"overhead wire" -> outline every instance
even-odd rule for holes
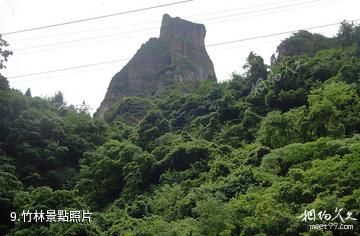
[[[30,50],[45,47],[50,47],[60,45],[75,43],[85,41],[100,39],[106,38],[110,38],[110,41],[117,38],[113,38],[116,36],[123,36],[124,34],[140,32],[154,30],[159,28],[158,27],[154,27],[150,28],[143,29],[127,32],[125,32],[117,34],[111,34],[99,36],[90,37],[72,40],[53,43],[43,44],[26,47],[23,48],[11,49],[16,52]],[[205,23],[209,20],[226,18],[234,16],[247,15],[251,13],[251,12],[244,12],[246,13],[241,13],[228,15],[224,16],[199,20]],[[320,2],[324,2],[326,0],[313,0],[311,1],[303,2],[299,5],[302,5],[310,3]],[[282,7],[277,9],[281,9],[285,7],[298,6],[299,4],[289,4],[285,6],[283,6]],[[262,9],[262,11],[267,10],[276,10],[276,8],[268,8],[266,9]],[[102,40],[99,42],[107,42],[107,40]],[[252,13],[255,13],[260,11],[253,11]],[[215,22],[211,22],[210,24],[217,23]],[[22,53],[25,54],[27,53]],[[22,54],[17,54],[20,55]]]
[[[273,7],[262,9],[252,11],[242,12],[239,14],[231,14],[224,17],[221,16],[208,18],[202,19],[203,21],[214,20],[218,19],[227,18],[235,16],[243,15],[247,15],[260,12],[274,10],[276,10],[291,7],[302,5],[309,4],[313,3],[326,2],[326,0],[310,0],[312,1],[299,2],[301,3],[293,4],[293,3],[280,6]]]
[[[90,67],[107,64],[124,61],[129,60],[129,58],[125,58],[116,60],[102,62],[96,63],[88,64],[76,66],[62,68],[51,70],[49,70],[41,72],[37,72],[33,73],[19,75],[6,77],[9,79],[24,77],[34,76],[43,74],[47,74],[62,71],[64,71],[78,69],[89,67]]]
[[[1,33],[1,35],[8,35],[15,34],[32,31],[41,30],[56,27],[73,24],[79,23],[96,20],[122,15],[138,12],[150,10],[163,7],[177,5],[194,1],[195,0],[185,0],[181,1],[175,2],[170,3],[153,6],[142,8],[126,11],[120,12],[104,15],[93,17],[80,19],[54,24],[37,27],[36,27],[25,29],[9,32]]]
[[[101,75],[105,74],[101,71],[105,71],[109,72],[109,67],[113,69],[114,69],[114,64],[123,62],[130,59],[129,57],[129,59],[116,61],[103,64],[96,66],[83,67],[76,70],[66,70],[51,74],[52,73],[46,74],[44,74],[32,77],[18,78],[14,80],[11,80],[11,84],[26,83],[33,81],[44,80],[56,80],[62,78],[68,79],[68,78],[72,80],[74,76],[74,75],[92,72],[102,72]],[[78,77],[80,81],[82,79],[88,82],[90,82],[86,77],[82,76]],[[109,73],[114,75],[113,71]],[[118,72],[117,68],[115,72],[115,73]],[[110,77],[112,76],[108,77],[106,78],[112,78]]]
[[[288,8],[282,10],[276,9],[277,8],[267,10],[267,11],[262,13],[259,11],[261,13],[253,14],[245,14],[245,16],[238,17],[235,14],[230,18],[230,16],[224,18],[229,18],[231,19],[226,19],[222,20],[221,18],[217,19],[207,19],[207,24],[215,24],[232,21],[233,22],[244,19],[252,18],[254,17],[282,12],[286,11],[287,12],[306,8],[316,6],[333,3],[334,3],[340,0],[325,0],[327,1],[325,2],[314,2],[306,5],[293,7],[289,6]],[[216,21],[211,21],[214,20]]]
[[[328,27],[342,24],[340,23],[331,23],[333,24],[329,24],[317,26],[309,27],[296,30],[294,30],[269,34],[257,36],[246,38],[228,41],[210,44],[206,45],[208,47],[212,47],[221,45],[230,44],[246,41],[254,40],[264,38],[275,36],[292,33],[298,32],[300,30],[310,30],[315,29]],[[356,19],[354,20],[351,21],[354,22],[360,21],[360,19]]]
[[[95,29],[81,30],[57,34],[44,35],[35,37],[25,38],[16,39],[16,38],[11,40],[12,42],[25,41],[32,40],[55,37],[85,33],[93,32],[97,31],[101,31],[120,28],[127,27],[133,27],[135,26],[149,24],[158,23],[158,20],[152,20],[154,21],[149,21],[132,24],[108,27],[103,27]],[[208,12],[200,14],[183,16],[185,17],[183,18],[191,18],[200,16],[204,16],[217,14],[227,12],[231,12],[241,10],[251,9],[253,8],[269,6],[279,5],[283,3],[288,3],[288,1],[281,1],[283,2],[264,4],[259,4],[245,7],[228,9],[224,10]]]
[[[72,75],[80,73],[93,71],[98,71],[98,69],[96,69],[94,70],[95,66],[92,66],[90,70],[88,70],[74,71],[64,75],[64,74],[43,77],[29,78],[25,78],[25,80],[11,80],[12,83],[22,83],[26,82],[33,81],[48,79],[59,78],[68,77]],[[215,48],[216,52],[226,51],[241,47],[247,47],[257,45],[261,45],[265,44],[274,43],[278,41],[270,40],[272,41],[261,42],[244,45],[240,45],[234,46],[228,48],[224,48],[220,49],[221,50]],[[99,66],[104,65],[109,65],[113,64],[111,61],[110,63],[104,64],[99,64]],[[127,61],[131,59],[132,58],[123,58],[125,59],[120,61]],[[210,50],[206,50],[209,52],[213,52],[214,50],[212,47]],[[63,70],[66,71],[70,71],[68,70]],[[114,63],[116,62],[118,61],[114,61]],[[88,68],[91,66],[87,67]]]
[[[300,30],[309,30],[323,28],[342,24],[340,23],[333,23],[331,24],[321,25],[309,27],[304,28],[295,30],[281,32],[270,34],[251,37],[240,39],[222,42],[210,44],[206,45],[207,48],[212,47],[220,46],[221,45],[232,44],[247,41],[270,37],[287,34],[297,32]],[[62,68],[51,70],[26,74],[22,74],[13,76],[9,76],[6,78],[11,79],[23,77],[27,77],[44,74],[47,74],[61,71],[78,69],[80,68],[97,66],[99,65],[111,63],[122,61],[129,60],[128,58],[124,58],[124,59],[109,61],[90,64],[77,66]],[[355,19],[351,21],[354,22],[360,21],[360,19]]]
[[[102,38],[112,38],[115,36],[122,36],[128,34],[147,31],[157,29],[157,27],[152,27],[152,28],[137,30],[125,32],[118,34],[112,34],[100,36],[90,37],[72,40],[54,43],[45,44],[32,46],[23,48],[13,49],[12,50],[16,51],[20,51],[38,48],[53,46],[66,44],[79,42]]]

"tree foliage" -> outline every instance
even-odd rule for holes
[[[104,114],[104,119],[92,118],[85,102],[77,106],[67,104],[64,95],[60,92],[49,98],[32,97],[29,89],[25,94],[9,87],[6,79],[0,76],[0,235],[7,235],[185,235],[358,235],[360,214],[360,135],[360,80],[359,25],[343,22],[337,35],[333,39],[301,30],[278,45],[278,58],[273,57],[271,66],[266,65],[260,56],[251,52],[246,61],[243,74],[233,73],[231,80],[220,83],[209,82],[175,85],[165,93],[150,97],[130,97],[122,99]],[[40,209],[71,210],[91,210],[93,214],[91,224],[55,223],[33,224],[10,220],[10,213]],[[344,218],[349,211],[356,220],[346,222],[354,226],[354,230],[340,230],[333,228],[315,231],[309,229],[309,225],[327,223],[318,219],[313,222],[303,222],[301,216],[305,210],[313,209],[334,214],[336,209],[343,208]]]

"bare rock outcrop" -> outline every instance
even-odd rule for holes
[[[130,96],[137,96],[146,97],[159,94],[165,90],[170,86],[177,83],[183,83],[208,80],[216,80],[213,64],[206,51],[204,41],[206,30],[204,25],[200,24],[196,24],[179,18],[173,18],[166,14],[163,17],[159,38],[151,38],[144,44],[140,48],[124,68],[113,77],[111,81],[104,99],[97,111],[96,115],[103,116],[106,110],[122,98]]]

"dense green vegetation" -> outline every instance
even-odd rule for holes
[[[302,31],[283,41],[279,47],[279,57],[274,59],[271,66],[265,65],[263,59],[254,53],[250,54],[244,68],[244,75],[234,74],[232,80],[220,83],[206,82],[186,88],[182,85],[156,97],[147,98],[131,97],[120,101],[106,113],[104,121],[90,116],[85,105],[77,107],[65,105],[61,91],[50,98],[31,97],[30,90],[25,93],[9,88],[6,78],[0,78],[0,234],[17,235],[137,235],[359,235],[360,205],[360,27],[344,22],[335,38],[330,38]],[[10,221],[10,212],[44,209],[89,210],[93,213],[91,223],[27,223]],[[304,222],[299,217],[307,210],[326,211],[334,215],[336,208],[343,208],[343,217],[349,210],[357,221],[349,219],[346,223],[354,226],[354,230],[309,230],[309,224],[325,223],[318,219],[314,222]]]

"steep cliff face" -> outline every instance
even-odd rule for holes
[[[144,44],[140,48],[124,68],[113,77],[111,81],[104,99],[97,111],[97,116],[103,116],[104,112],[120,99],[124,97],[133,96],[152,96],[160,93],[170,86],[177,83],[210,80],[216,80],[213,64],[206,51],[204,43],[206,32],[205,26],[201,24],[197,24],[178,18],[173,18],[166,14],[163,17],[159,38],[151,38]]]

